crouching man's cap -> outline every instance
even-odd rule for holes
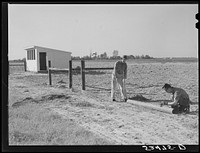
[[[171,85],[169,84],[165,84],[162,88],[162,89],[166,89],[171,88]]]

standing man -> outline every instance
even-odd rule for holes
[[[172,113],[175,114],[184,113],[188,113],[190,110],[190,101],[189,96],[186,92],[186,91],[180,88],[176,88],[171,86],[172,85],[166,84],[162,87],[167,93],[171,93],[172,95],[172,100],[173,102],[167,104],[169,105],[173,108]]]
[[[118,85],[120,89],[121,97],[126,103],[127,99],[125,84],[125,79],[127,79],[127,62],[126,64],[127,57],[125,54],[122,59],[122,60],[116,62],[114,66],[114,69],[112,74],[111,91],[111,99],[112,101],[116,101],[115,96],[115,92],[117,85]]]

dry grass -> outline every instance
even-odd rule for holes
[[[80,127],[71,120],[69,119],[64,119],[60,116],[51,112],[51,111],[40,106],[42,105],[40,104],[29,103],[18,107],[10,108],[9,111],[9,144],[12,145],[106,145],[110,143],[96,136],[92,133]]]

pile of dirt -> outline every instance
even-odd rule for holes
[[[68,99],[72,97],[62,94],[50,94],[48,95],[42,96],[42,97],[38,99],[39,98],[33,99],[32,97],[28,97],[20,101],[18,101],[13,104],[12,103],[12,107],[16,108],[24,105],[30,103],[41,103],[47,101],[51,101],[57,99]]]
[[[65,84],[67,83],[62,80],[58,81],[57,83],[61,84]]]
[[[42,96],[41,100],[48,100],[61,99],[68,99],[71,97],[63,94],[50,94],[48,95]]]
[[[137,95],[133,97],[128,98],[131,100],[143,101],[144,102],[149,101],[151,100],[144,97],[141,95]]]
[[[18,101],[13,104],[12,103],[12,107],[16,108],[26,104],[29,103],[38,103],[38,101],[30,97],[28,97],[22,100],[23,101]]]

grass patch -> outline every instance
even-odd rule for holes
[[[54,113],[49,110],[42,107],[38,104],[31,103],[15,108],[9,107],[9,144],[12,145],[110,145],[111,143],[103,139],[98,137],[92,133],[79,126],[74,122],[69,119],[64,119],[59,115]]]
[[[28,97],[26,98],[21,101],[15,102],[16,103],[12,104],[12,108],[13,106],[14,108],[19,107],[26,104],[33,102],[37,103],[39,102],[30,97]]]
[[[51,95],[42,96],[42,100],[41,98],[42,101],[47,100],[61,99],[67,99],[71,97],[69,96],[67,96],[63,94],[59,95],[61,94],[49,94]]]
[[[42,96],[40,99],[34,99],[31,97],[27,97],[24,99],[20,101],[18,101],[12,104],[12,107],[15,108],[20,107],[24,105],[26,105],[30,103],[39,103],[37,104],[50,101],[57,99],[61,100],[62,99],[69,99],[70,97],[71,96],[67,96],[63,94],[51,94],[49,95]]]
[[[95,107],[95,105],[90,103],[86,101],[82,101],[78,102],[74,102],[70,103],[72,105],[76,107],[84,107],[82,108],[87,107]]]

